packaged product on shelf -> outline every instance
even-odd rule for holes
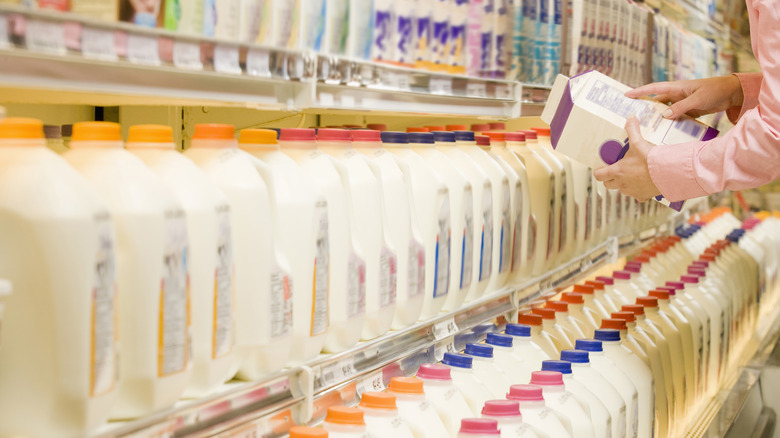
[[[350,0],[327,0],[325,29],[321,51],[327,54],[342,55],[346,53],[347,42],[349,29],[349,10]]]
[[[118,20],[121,6],[128,6],[129,0],[112,1],[90,0],[70,0],[68,3],[70,12],[95,19],[108,22],[114,22]],[[148,7],[148,11],[156,17],[159,9],[159,5]],[[59,4],[64,3],[57,0],[46,2],[49,5],[57,3]],[[151,22],[156,23],[156,19]]]
[[[396,2],[389,0],[373,0],[373,12],[374,16],[373,25],[373,33],[371,49],[371,59],[378,61],[393,61],[395,57],[395,53],[396,49],[394,45],[396,28],[395,18],[396,14]]]
[[[254,42],[259,34],[263,19],[266,13],[264,9],[267,3],[263,0],[239,0],[237,21],[238,31],[237,35],[238,41],[245,42]]]
[[[370,59],[373,45],[373,39],[375,23],[374,2],[366,0],[349,0],[347,48],[347,54],[358,59]]]
[[[192,0],[188,1],[182,0],[165,0],[163,14],[163,28],[183,34],[188,34],[199,35],[203,33],[204,13],[204,6],[205,0]]]
[[[446,71],[449,63],[451,50],[450,29],[450,23],[454,0],[429,0],[434,3],[432,17],[432,42],[431,46],[432,58],[432,63],[431,68],[437,71]]]
[[[482,14],[477,16],[480,20],[481,26],[480,49],[480,54],[478,70],[479,76],[486,76],[489,74],[491,63],[494,59],[494,35],[495,31],[494,26],[494,18],[497,0],[484,0],[482,3],[483,7]]]
[[[425,69],[430,68],[433,61],[433,25],[434,1],[424,1],[415,4],[415,67]]]
[[[466,31],[466,74],[470,76],[479,76],[480,71],[482,71],[482,67],[484,52],[482,49],[482,35],[483,21],[485,18],[485,4],[491,0],[471,0],[468,4],[468,15]]]
[[[449,65],[449,72],[457,74],[462,74],[466,72],[467,52],[466,48],[467,44],[466,38],[467,34],[467,22],[471,19],[475,19],[469,17],[469,4],[468,0],[452,0],[450,7],[451,11],[449,23],[450,56]]]
[[[546,405],[542,387],[537,385],[523,384],[511,385],[506,399],[518,401],[522,416],[525,423],[551,437],[569,438],[572,436],[565,427],[557,415],[549,408]]]
[[[522,0],[523,28],[523,33],[525,44],[522,76],[525,82],[536,83],[540,68],[537,62],[537,52],[536,39],[539,16],[538,17],[539,5],[539,0]]]
[[[414,66],[417,53],[415,21],[416,3],[412,0],[400,0],[395,3],[395,12],[393,22],[394,28],[390,44],[394,47],[394,58],[391,60],[403,66]]]
[[[190,282],[193,322],[192,335],[193,372],[187,387],[184,392],[184,397],[202,397],[214,391],[218,386],[231,378],[230,369],[234,359],[234,352],[233,249],[230,206],[224,194],[196,165],[175,150],[172,131],[169,126],[153,125],[130,126],[126,148],[141,160],[164,181],[166,185],[176,196],[185,212],[190,239]]]
[[[542,115],[543,120],[551,125],[552,143],[555,150],[596,170],[617,161],[625,154],[629,146],[624,127],[628,115],[639,115],[642,135],[648,142],[659,145],[701,140],[708,140],[717,136],[718,131],[691,118],[668,120],[660,116],[668,107],[662,103],[645,99],[629,99],[623,95],[630,87],[597,72],[590,72],[569,79],[559,74]],[[671,208],[679,211],[683,203],[672,203]],[[668,206],[668,200],[655,198]]]
[[[514,17],[511,10],[510,0],[494,0],[493,29],[493,39],[491,45],[492,58],[489,66],[488,77],[505,78],[511,65],[513,23],[512,21]]]
[[[393,377],[387,388],[388,392],[395,395],[400,418],[405,421],[415,436],[430,437],[446,437],[448,433],[435,408],[425,393],[423,381],[417,378],[409,377]]]
[[[7,118],[0,121],[0,255],[0,305],[5,307],[0,333],[0,434],[7,436],[38,436],[61,437],[90,434],[107,420],[117,394],[119,331],[117,326],[118,298],[115,226],[108,207],[96,190],[63,159],[46,148],[42,122],[34,119]]]
[[[389,392],[364,392],[361,396],[360,402],[358,406],[364,413],[364,418],[367,430],[370,435],[378,438],[415,438],[405,421],[400,418],[395,395]]]
[[[294,30],[300,33],[299,48],[319,52],[322,50],[326,30],[327,10],[328,2],[325,0],[300,0],[299,21],[299,28]]]

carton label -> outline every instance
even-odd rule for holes
[[[515,191],[514,212],[513,242],[512,263],[512,270],[519,268],[523,242],[522,225],[524,221],[523,198],[523,189],[522,185],[519,181]]]
[[[118,375],[117,345],[118,341],[117,318],[117,291],[116,280],[115,239],[112,221],[110,215],[106,212],[95,216],[94,220],[97,231],[97,243],[95,263],[93,272],[94,280],[92,292],[91,319],[90,396],[94,397],[99,396],[113,389]]]
[[[329,223],[327,202],[324,198],[316,201],[314,215],[315,239],[315,252],[312,305],[311,329],[310,336],[316,336],[322,334],[327,330],[328,324],[328,316],[330,252],[329,239]]]
[[[499,269],[499,273],[503,273],[507,269],[511,267],[512,235],[511,237],[512,225],[511,196],[508,184],[502,194],[502,211],[500,236]],[[516,192],[520,188],[516,185],[515,190]]]
[[[356,317],[365,313],[365,262],[354,252],[350,254],[348,262],[348,287],[347,314],[350,319]]]
[[[385,308],[395,304],[396,299],[397,279],[397,260],[396,256],[388,247],[382,246],[380,253],[380,307]]]
[[[492,189],[490,185],[486,185],[483,189],[483,194],[482,217],[483,225],[480,238],[480,249],[478,282],[482,282],[490,277],[492,269],[493,233],[493,208]]]
[[[470,186],[464,193],[463,203],[464,209],[464,219],[463,240],[462,242],[460,280],[459,289],[467,289],[471,284],[473,273],[474,227],[473,193]]]
[[[450,209],[449,198],[446,192],[442,192],[439,197],[435,254],[434,289],[433,294],[434,298],[448,293],[449,286],[450,270]]]
[[[213,322],[212,343],[212,358],[217,358],[229,353],[232,349],[233,343],[233,283],[234,273],[232,239],[232,231],[230,219],[230,207],[226,203],[217,207],[216,211],[217,225],[217,263],[215,269]]]
[[[180,372],[188,365],[190,356],[190,293],[189,289],[188,248],[189,244],[185,216],[183,210],[172,210],[165,213],[166,242],[163,258],[160,301],[158,356],[158,376],[165,376]]]
[[[293,285],[291,277],[279,267],[276,265],[272,271],[270,279],[271,283],[271,302],[269,308],[269,315],[270,333],[271,339],[275,339],[287,335],[291,332],[292,322],[292,303]]]

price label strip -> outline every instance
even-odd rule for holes
[[[175,40],[173,47],[173,61],[175,66],[179,68],[194,70],[203,70],[203,64],[201,58],[200,44],[195,42]]]
[[[360,379],[357,383],[356,388],[358,394],[361,395],[366,392],[380,392],[385,390],[386,388],[383,377],[383,374],[381,370],[373,373],[364,378]]]
[[[334,363],[327,365],[322,368],[321,380],[324,386],[330,386],[337,383],[342,382],[351,378],[357,374],[352,357],[350,357],[338,361]]]
[[[449,338],[435,344],[434,349],[434,355],[437,361],[441,361],[443,358],[445,353],[457,353],[458,351],[454,343],[454,336]]]
[[[509,85],[501,84],[497,84],[495,88],[495,97],[498,99],[509,99],[512,97],[511,94],[511,89]]]
[[[9,34],[9,21],[7,16],[0,14],[0,48],[10,47]]]
[[[448,95],[452,95],[452,87],[453,81],[451,78],[437,77],[431,77],[429,83],[429,91],[433,94]]]
[[[487,98],[487,85],[483,82],[468,82],[466,90],[466,94],[468,97]]]
[[[216,72],[231,74],[241,74],[242,72],[239,62],[239,46],[223,45],[216,45],[214,52],[214,68]]]
[[[27,22],[25,37],[26,45],[30,50],[60,54],[64,55],[66,51],[64,25],[60,22],[32,19]]]
[[[159,53],[158,41],[156,37],[147,35],[135,34],[131,33],[128,35],[127,46],[127,57],[130,62],[138,64],[156,66],[161,64]]]
[[[455,322],[454,317],[451,317],[434,325],[433,330],[434,337],[438,341],[454,335],[459,331],[457,324]]]
[[[113,30],[84,27],[81,34],[81,48],[82,54],[85,58],[112,61],[116,61],[118,57],[116,50],[115,35]]]
[[[270,55],[269,51],[260,49],[249,49],[247,56],[247,72],[250,76],[269,77],[271,76],[270,63]]]

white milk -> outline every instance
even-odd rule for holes
[[[116,397],[118,354],[116,254],[115,228],[108,207],[86,180],[67,164],[65,160],[47,148],[42,123],[34,119],[7,118],[0,121],[0,275],[0,305],[5,307],[0,336],[0,432],[2,436],[39,436],[64,437],[88,434],[106,421]],[[57,349],[61,345],[67,345],[68,349]]]
[[[475,416],[472,410],[469,406],[460,390],[455,386],[452,379],[450,366],[437,364],[422,364],[416,376],[423,381],[426,398],[433,404],[442,422],[445,426],[450,437],[456,435],[459,429],[461,419]]]
[[[268,168],[250,155],[238,149],[234,134],[234,128],[230,125],[196,125],[190,146],[184,155],[194,161],[225,194],[230,204],[235,274],[236,362],[235,367],[242,378],[255,380],[280,369],[289,359],[291,345],[293,293],[289,270],[282,258],[275,252],[273,226],[275,219],[268,181],[259,173],[261,165]]]
[[[492,400],[487,402],[482,410],[482,418],[492,419],[497,421],[501,438],[510,438],[519,437],[530,438],[539,436],[530,425],[524,423],[522,415],[520,411],[519,401],[513,400]]]
[[[647,291],[642,289],[638,284],[633,282],[633,273],[622,270],[620,271],[615,271],[612,276],[614,280],[612,297],[621,305],[626,304],[633,304],[637,297],[646,295]]]
[[[488,389],[492,394],[503,394],[512,383],[508,373],[506,373],[497,360],[493,345],[468,343],[465,348],[464,354],[472,357],[472,367],[474,374]]]
[[[358,407],[363,410],[367,431],[371,436],[379,438],[415,438],[405,421],[400,418],[398,409],[396,405],[396,396],[388,392],[364,392],[361,396],[361,400]]]
[[[116,224],[117,240],[117,288],[129,292],[119,295],[119,330],[125,350],[120,356],[120,376],[117,400],[110,417],[120,419],[137,417],[172,405],[179,398],[187,383],[191,372],[190,343],[190,307],[188,239],[186,217],[173,192],[139,159],[123,149],[119,124],[97,122],[74,125],[70,151],[63,157],[85,177],[107,203]],[[154,315],[152,324],[137,315]]]
[[[594,286],[594,297],[597,302],[601,303],[601,306],[608,311],[605,317],[609,317],[612,312],[618,311],[623,304],[618,302],[614,297],[614,278],[605,276],[597,276],[595,280],[586,281],[586,285]]]
[[[541,315],[534,314],[529,312],[518,315],[518,324],[527,325],[531,328],[531,340],[540,347],[548,359],[555,357],[559,354],[559,351],[552,336],[543,329],[543,319]]]
[[[351,132],[353,140],[353,148],[365,156],[370,167],[380,181],[384,206],[386,229],[390,236],[390,242],[396,249],[398,270],[395,314],[392,325],[393,329],[402,329],[416,322],[422,310],[425,288],[425,249],[422,243],[422,235],[416,209],[412,198],[410,178],[406,174],[409,170],[407,166],[382,147],[380,132],[372,130],[356,130]],[[402,166],[407,167],[407,172],[402,171]]]
[[[537,385],[521,384],[511,386],[506,399],[518,401],[522,416],[524,422],[540,432],[540,436],[553,437],[568,438],[572,436],[561,421],[559,417],[556,413],[546,406],[542,387]]]
[[[328,221],[330,241],[330,265],[329,326],[323,350],[330,352],[340,352],[354,345],[359,339],[365,322],[366,290],[366,278],[365,267],[353,224],[355,220],[351,199],[345,187],[347,183],[344,169],[332,158],[317,149],[314,130],[306,129],[283,129],[279,139],[281,152],[293,160],[311,179],[315,186],[326,198],[328,209]]]
[[[533,370],[540,370],[542,361],[552,359],[532,338],[532,327],[527,325],[521,324],[508,323],[505,328],[505,334],[513,337],[513,352],[516,357],[522,358],[523,361],[528,363]],[[530,380],[530,374],[520,381],[526,381]]]
[[[563,301],[554,300],[547,302],[546,306],[555,310],[556,323],[557,323],[567,330],[570,336],[569,341],[573,345],[576,339],[587,337],[585,333],[580,327],[577,321],[570,315],[567,302]]]
[[[494,355],[497,366],[507,375],[512,385],[529,380],[531,376],[531,373],[539,369],[536,362],[532,360],[528,360],[515,352],[514,345],[514,337],[506,334],[488,333],[485,342],[493,348]],[[507,384],[499,394],[506,392]]]
[[[432,402],[428,400],[424,391],[424,385],[422,379],[406,377],[394,377],[388,386],[387,391],[396,396],[396,403],[400,418],[407,423],[415,438],[431,438],[448,436],[448,433]]]
[[[354,227],[359,238],[366,262],[366,303],[365,320],[361,339],[373,339],[389,331],[395,311],[397,268],[395,249],[389,243],[389,233],[384,223],[383,216],[384,205],[380,180],[372,171],[363,155],[356,152],[351,146],[351,137],[349,131],[338,129],[319,129],[317,133],[319,149],[334,158],[345,167],[347,183],[344,187],[349,191],[355,215]]]
[[[596,312],[589,308],[585,307],[585,297],[583,294],[570,292],[568,293],[563,293],[561,297],[568,305],[570,317],[574,319],[578,325],[580,330],[585,334],[585,337],[591,336],[594,331],[599,327],[601,318],[599,316]]]
[[[554,371],[534,371],[530,384],[542,386],[545,403],[557,414],[569,433],[573,438],[582,437],[595,437],[594,425],[589,414],[583,408],[580,403],[571,392],[567,390],[561,373]]]
[[[0,279],[0,349],[2,344],[2,322],[5,309],[9,295],[11,295],[13,289],[10,281],[4,279]]]
[[[191,251],[189,255],[191,303],[193,318],[192,339],[193,368],[191,378],[184,392],[185,397],[203,397],[231,378],[230,372],[234,357],[233,259],[233,247],[230,206],[226,197],[201,169],[175,149],[171,127],[162,125],[141,125],[130,127],[126,148],[141,160],[164,181],[168,189],[174,193],[185,212]]]
[[[552,339],[556,347],[557,351],[573,348],[573,339],[576,339],[576,335],[560,324],[556,321],[555,310],[550,308],[534,308],[532,312],[541,316],[542,316],[542,328]],[[557,357],[557,352],[554,356],[552,357]]]
[[[473,360],[471,356],[457,353],[445,353],[442,364],[450,367],[452,379],[455,386],[460,390],[468,404],[474,415],[478,415],[482,407],[486,401],[496,398],[498,396],[492,393],[480,379],[473,373]]]
[[[239,148],[265,163],[270,170],[272,195],[275,201],[280,249],[290,264],[292,283],[294,287],[293,304],[292,338],[293,346],[290,359],[295,362],[304,362],[313,358],[322,350],[326,338],[328,325],[329,275],[330,248],[328,207],[327,200],[315,187],[309,176],[292,160],[281,152],[277,143],[275,131],[267,130],[245,129],[240,132]]]
[[[364,416],[364,412],[362,409],[342,406],[333,406],[328,409],[326,417],[323,423],[323,427],[328,433],[328,438],[365,438],[367,436],[367,427]]]

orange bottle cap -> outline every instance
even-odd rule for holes
[[[568,312],[568,303],[564,301],[548,301],[546,305],[547,308],[551,308],[557,312]]]
[[[121,141],[121,128],[118,123],[110,122],[80,122],[73,125],[71,140],[74,141]]]
[[[327,438],[329,434],[326,430],[319,428],[315,428],[299,426],[294,426],[289,431],[289,438]]]
[[[273,145],[278,144],[277,137],[277,132],[273,130],[263,129],[244,129],[240,131],[239,138],[239,144],[256,144]]]
[[[233,125],[223,124],[196,124],[192,138],[192,139],[205,140],[235,140],[234,130],[235,130]]]
[[[7,118],[0,120],[0,139],[43,139],[44,137],[43,124],[41,120],[30,118]]]
[[[635,322],[636,320],[636,316],[634,312],[630,311],[622,311],[618,312],[613,312],[611,313],[611,317],[615,319],[620,319],[624,320],[629,323],[631,322]]]
[[[531,313],[525,313],[518,316],[518,323],[533,326],[541,326],[543,318],[539,315]]]
[[[392,410],[397,409],[396,402],[396,396],[393,394],[385,392],[366,392],[362,394],[359,406],[363,408],[384,409],[390,409]]]
[[[596,288],[596,284],[586,284],[584,285],[580,284],[576,284],[573,288],[573,292],[576,293],[587,295],[593,295]],[[601,285],[601,289],[603,289],[603,282]]]
[[[445,126],[446,130],[449,131],[465,131],[469,130],[467,125],[459,124],[450,124]]]
[[[505,142],[506,140],[506,136],[504,132],[486,132],[482,134],[490,138],[491,142]]]
[[[546,136],[550,136],[550,128],[548,127],[533,127],[535,128],[530,128],[534,131],[539,135]]]
[[[364,417],[364,413],[361,409],[343,406],[333,406],[328,409],[325,420],[326,422],[350,425],[365,425]]]
[[[393,377],[388,387],[389,391],[397,393],[412,394],[424,394],[423,382],[421,379],[410,377]]]
[[[144,125],[136,125],[129,127],[127,143],[173,143],[173,132],[171,127],[166,125],[146,124]]]
[[[544,319],[546,319],[550,320],[555,319],[555,315],[556,311],[554,309],[548,308],[536,308],[532,310],[533,313],[539,315]]]
[[[601,329],[607,329],[626,330],[627,328],[626,322],[624,319],[606,318],[602,320]]]

